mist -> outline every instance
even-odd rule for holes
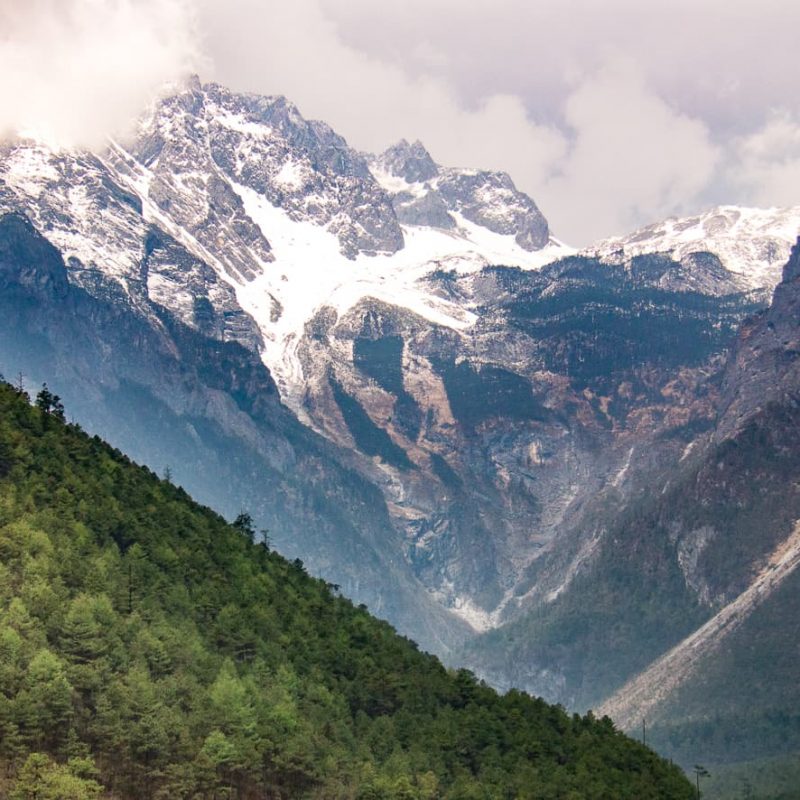
[[[183,0],[30,0],[24,3],[3,0],[0,10],[0,73],[14,78],[0,81],[0,133],[35,137],[55,147],[102,147],[110,135],[124,135],[150,101],[175,81],[209,64],[202,56],[193,5]]]

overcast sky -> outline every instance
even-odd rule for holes
[[[635,0],[405,0],[401,3],[351,0],[0,0],[0,130],[35,130],[60,143],[100,146],[106,135],[124,127],[162,84],[194,70],[233,89],[288,95],[307,117],[324,119],[360,149],[380,151],[402,137],[422,140],[437,161],[446,165],[504,169],[536,200],[557,236],[578,246],[677,213],[687,213],[718,203],[797,206],[800,181],[800,70],[795,62],[800,31],[800,4],[783,0]]]

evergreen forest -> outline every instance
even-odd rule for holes
[[[63,405],[45,386],[34,404],[21,388],[0,383],[0,796],[14,800],[157,799],[343,798],[408,800],[494,798],[665,800],[694,797],[693,787],[680,770],[615,729],[609,719],[575,715],[513,690],[501,696],[464,670],[451,670],[338,593],[337,587],[308,576],[301,561],[290,562],[270,550],[268,537],[243,512],[232,524],[191,500],[185,492],[65,420]]]

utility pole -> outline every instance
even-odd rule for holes
[[[710,774],[706,768],[702,765],[696,764],[693,769],[694,769],[696,776],[696,795],[698,800],[701,796],[699,782],[701,777],[708,777]]]

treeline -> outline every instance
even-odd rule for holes
[[[327,585],[271,551],[246,525],[231,526],[213,512],[192,502],[185,492],[63,420],[63,409],[49,393],[34,407],[20,388],[0,383],[0,796],[21,800],[80,800],[99,796],[121,798],[398,798],[409,800],[432,798],[690,798],[693,790],[680,771],[615,730],[609,720],[575,716],[518,692],[499,696],[465,671],[450,671]]]

